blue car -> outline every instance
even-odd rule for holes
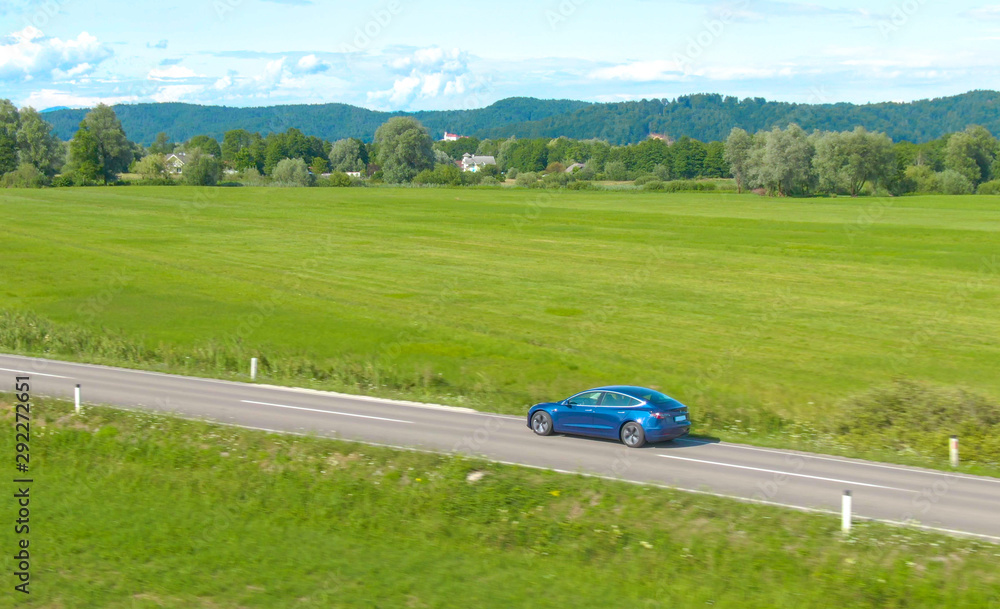
[[[634,386],[604,386],[584,391],[559,402],[540,403],[531,407],[527,416],[528,426],[538,435],[545,436],[555,433],[577,434],[619,440],[629,447],[638,448],[649,442],[667,441],[686,435],[690,428],[687,406],[655,390]]]

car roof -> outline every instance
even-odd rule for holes
[[[612,385],[610,386],[604,386],[591,389],[594,391],[600,390],[607,391],[614,391],[626,394],[639,399],[643,399],[640,396],[644,393],[655,391],[658,393],[663,393],[661,392],[647,388],[638,386],[620,385]]]

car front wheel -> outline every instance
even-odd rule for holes
[[[644,445],[646,441],[644,431],[640,424],[633,422],[629,422],[622,427],[620,436],[623,443],[630,448],[638,448]]]
[[[553,425],[551,417],[546,411],[538,411],[531,417],[531,428],[537,435],[544,436],[552,435],[553,430]]]

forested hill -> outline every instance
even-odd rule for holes
[[[905,103],[851,104],[796,104],[753,98],[742,99],[712,94],[685,95],[674,100],[649,100],[603,104],[564,100],[508,98],[485,108],[471,110],[411,112],[438,138],[444,130],[477,137],[504,138],[514,135],[520,138],[565,136],[578,139],[599,138],[614,144],[636,143],[654,132],[676,137],[687,136],[703,141],[722,140],[735,125],[752,132],[794,122],[808,130],[849,130],[859,125],[874,131],[884,131],[894,140],[927,141],[976,123],[995,133],[1000,133],[1000,91],[974,91],[960,95]],[[378,112],[343,104],[295,105],[254,108],[235,108],[168,103],[124,105],[114,107],[130,139],[146,144],[151,143],[158,132],[166,132],[172,141],[183,141],[202,133],[221,139],[225,131],[240,128],[264,134],[293,127],[330,141],[353,136],[370,142],[377,127],[390,117],[405,113]],[[56,110],[45,114],[63,140],[71,138],[86,110]]]

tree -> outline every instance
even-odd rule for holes
[[[133,158],[132,146],[127,139],[121,124],[112,108],[104,104],[99,104],[96,108],[88,113],[80,124],[79,129],[70,144],[71,161],[76,171],[90,178],[103,179],[105,184],[127,169]]]
[[[136,165],[134,171],[142,176],[143,180],[158,181],[167,179],[167,169],[164,155],[159,153],[153,153],[142,158]]]
[[[190,139],[185,145],[185,151],[190,152],[196,149],[200,149],[203,153],[219,157],[221,157],[221,148],[217,140],[207,135],[197,135]]]
[[[810,192],[815,182],[815,175],[812,165],[814,146],[807,134],[797,125],[793,123],[783,130],[777,127],[770,131],[758,133],[754,138],[754,145],[750,157],[749,182],[781,196],[793,194],[805,194]]]
[[[256,142],[262,139],[258,133],[251,133],[244,129],[238,129],[225,132],[221,146],[221,156],[223,161],[230,164],[235,168],[239,169],[243,169],[252,165],[246,164],[241,167],[237,166],[238,158],[241,162],[246,163],[247,159],[253,164],[254,160],[254,155],[252,149]]]
[[[164,132],[159,132],[153,144],[149,147],[148,152],[153,155],[157,154],[166,155],[173,153],[175,148],[174,144],[169,140],[168,135]]]
[[[328,172],[329,168],[329,163],[325,158],[321,157],[315,157],[312,162],[311,169],[314,174],[320,175]]]
[[[866,182],[871,181],[875,186],[891,177],[896,171],[895,159],[891,140],[884,134],[869,133],[862,127],[858,127],[852,132],[830,132],[813,135],[815,154],[814,164],[820,186],[834,192],[845,192],[854,198],[858,195]]]
[[[20,125],[20,116],[16,108],[11,101],[3,98],[0,102],[0,175],[13,171],[18,168],[17,136]]]
[[[314,178],[303,159],[282,159],[276,166],[272,174],[274,181],[282,185],[289,186],[308,186],[312,185]]]
[[[411,181],[421,170],[433,168],[434,158],[431,139],[429,133],[417,120],[410,117],[393,117],[376,130],[375,141],[378,146],[377,162],[381,166],[385,182],[398,183]]]
[[[974,185],[991,180],[992,167],[997,157],[997,140],[982,126],[970,126],[965,131],[953,134],[948,140],[945,151],[944,168],[956,171],[964,176]]]
[[[54,174],[61,155],[61,146],[59,141],[52,133],[52,126],[42,118],[40,114],[31,107],[25,107],[20,110],[20,125],[17,135],[18,158],[20,162],[30,164],[43,174],[50,176]]]
[[[221,163],[218,158],[205,153],[199,148],[195,148],[193,151],[188,153],[188,158],[183,170],[182,179],[185,184],[193,186],[213,186],[217,184],[221,176]]]
[[[331,170],[337,172],[359,171],[364,171],[366,164],[364,157],[364,146],[362,142],[354,138],[346,138],[338,141],[334,143],[329,154],[330,164]]]
[[[724,159],[730,168],[730,172],[736,181],[738,194],[747,188],[750,169],[750,158],[753,145],[753,137],[746,131],[740,128],[733,128],[725,142]]]

